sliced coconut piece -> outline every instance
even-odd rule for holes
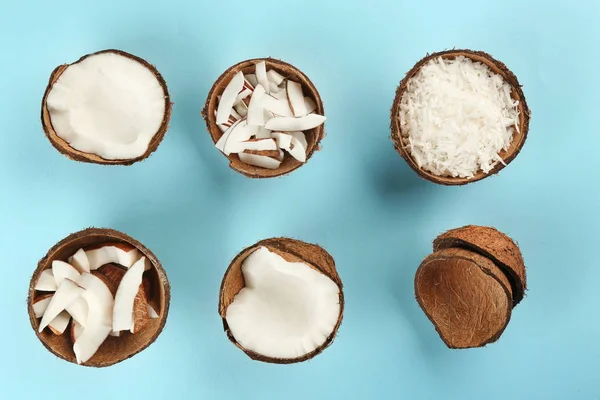
[[[58,136],[68,143],[70,147],[85,153],[95,154],[105,160],[129,160],[143,156],[162,127],[164,119],[168,113],[166,98],[168,93],[156,70],[130,56],[110,51],[85,56],[81,61],[67,66],[48,92],[46,103],[53,129]]]
[[[258,83],[257,79],[255,74],[247,74],[246,76],[245,74],[245,79],[249,82],[252,87],[256,87],[256,86]]]
[[[276,159],[280,156],[280,152],[279,148],[274,150],[244,150],[243,153],[250,154],[251,154],[262,156],[269,157]]]
[[[287,91],[284,86],[279,92],[276,92],[271,95],[279,100],[285,100],[287,103]],[[288,106],[289,108],[289,104],[288,102]]]
[[[263,99],[266,95],[265,88],[260,84],[256,86],[256,87],[251,97],[250,103],[248,107],[247,123],[250,125],[261,126],[265,125],[264,111],[264,106]]]
[[[304,101],[306,109],[306,113],[309,114],[313,113],[316,109],[317,107],[316,103],[312,98],[308,97],[304,97]]]
[[[286,88],[289,105],[292,110],[293,114],[297,117],[301,117],[307,115],[306,104],[305,106],[304,96],[301,85],[298,83],[288,79]]]
[[[278,86],[282,83],[285,78],[285,77],[276,71],[271,69],[267,73],[267,77],[269,81],[269,82],[273,83],[277,86]]]
[[[40,291],[56,291],[57,287],[55,279],[53,274],[52,269],[46,269],[41,273],[37,283],[36,282],[35,290]]]
[[[70,332],[71,336],[71,340],[74,344],[83,332],[84,327],[77,322],[78,321],[73,321]]]
[[[87,255],[83,249],[79,249],[73,256],[69,257],[69,263],[74,267],[80,272],[90,272],[90,264]]]
[[[68,306],[83,294],[84,290],[79,286],[69,279],[64,279],[57,289],[43,315],[38,331],[41,333],[48,324],[62,312]]]
[[[266,69],[266,65],[265,61],[260,61],[262,62],[257,63],[255,69],[256,67],[256,76],[258,84],[255,86],[255,90],[258,85],[260,85],[267,91],[269,90],[269,81],[267,75]]]
[[[72,318],[77,322],[84,327],[86,326],[86,322],[88,314],[88,306],[86,301],[81,297],[79,297],[72,303],[65,308],[65,311],[69,313]]]
[[[51,294],[46,294],[46,295],[38,297],[33,304],[33,308],[34,314],[36,318],[41,318],[46,310],[51,300],[53,295]]]
[[[255,135],[255,138],[258,139],[264,139],[271,138],[271,131],[266,129],[267,128],[261,127],[259,126]]]
[[[276,141],[271,138],[266,139],[251,139],[241,142],[240,141],[240,145],[244,147],[243,151],[251,150],[256,151],[277,150],[278,148]]]
[[[148,305],[148,312],[149,318],[154,319],[159,318],[159,315],[153,307],[149,304]]]
[[[242,347],[267,357],[282,359],[295,359],[311,352],[323,345],[334,331],[341,312],[339,289],[333,280],[302,262],[290,262],[261,246],[243,261],[242,268],[245,284],[226,311],[226,320],[229,328],[236,340]]]
[[[48,324],[48,328],[56,335],[62,335],[66,329],[71,319],[71,317],[66,311],[62,311]]]
[[[243,101],[253,93],[253,90],[246,88],[244,88],[238,95],[234,103],[234,106],[242,102]]]
[[[135,247],[125,243],[109,243],[96,248],[86,249],[86,254],[89,260],[91,270],[95,270],[106,264],[113,263],[117,263],[127,268],[131,267],[136,262],[140,259],[141,255]],[[152,266],[148,263],[145,268],[149,270]]]
[[[244,76],[242,72],[238,72],[232,79],[226,87],[223,92],[219,101],[217,111],[216,124],[224,124],[228,119],[236,99],[238,95],[242,89],[244,85]]]
[[[281,91],[281,88],[275,84],[271,82],[270,82],[269,86],[269,90],[270,94],[273,94],[278,92]]]
[[[243,117],[247,117],[248,113],[248,105],[243,101],[234,106],[234,110],[233,108],[232,112],[236,112],[238,114]]]
[[[281,161],[270,157],[260,155],[244,153],[239,153],[238,155],[241,161],[247,164],[259,167],[270,169],[277,169],[281,165]]]
[[[265,95],[263,101],[263,105],[265,109],[269,111],[278,116],[292,117],[294,116],[292,111],[287,100],[288,99],[279,99],[270,95]]]
[[[57,260],[52,261],[52,269],[55,281],[58,286],[62,283],[64,279],[69,279],[72,281],[76,281],[80,274],[75,267],[63,261]]]
[[[144,270],[145,257],[143,257],[130,268],[123,277],[116,292],[113,314],[113,320],[112,331],[118,332],[124,330],[131,330],[134,320],[134,301],[137,294],[142,283],[142,277]]]
[[[244,147],[243,143],[249,139],[257,133],[258,127],[256,126],[251,126],[244,122],[239,124],[236,128],[232,130],[224,146],[223,152],[227,155],[243,151]]]
[[[293,145],[296,140],[303,148],[304,146],[305,150],[308,146],[308,144],[304,132],[298,131],[291,131],[293,132],[289,132],[292,136],[293,137],[292,142]]]
[[[76,340],[73,346],[73,350],[78,364],[85,363],[96,353],[98,349],[106,339],[111,331],[111,314],[113,302],[112,297],[106,285],[102,284],[91,284],[92,290],[87,290],[82,296],[88,304],[89,312],[87,320],[87,325]],[[110,302],[105,301],[110,297]]]
[[[293,131],[303,131],[312,129],[324,123],[327,117],[315,114],[309,114],[305,116],[297,118],[289,117],[275,117],[266,122],[265,128],[275,131],[282,131],[286,132]]]
[[[285,150],[289,150],[290,149],[293,136],[288,132],[272,132],[271,135],[276,141],[278,147]]]
[[[223,152],[226,144],[232,131],[241,123],[244,122],[245,125],[245,120],[239,120],[234,123],[229,129],[227,129],[219,139],[215,145],[216,148]]]

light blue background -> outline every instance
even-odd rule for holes
[[[598,1],[332,1],[118,1],[2,1],[0,8],[0,230],[2,328],[0,332],[0,399],[113,399],[600,399],[600,302],[597,248],[600,243],[598,130],[600,5]],[[167,327],[154,345],[132,359],[104,370],[81,368],[53,357],[37,340],[27,319],[26,298],[30,276],[38,261],[53,244],[71,232],[90,226],[113,227],[132,235],[150,247],[162,261],[172,284],[172,301]],[[395,152],[389,137],[389,111],[398,82],[424,53],[456,47],[485,50],[506,63],[519,77],[532,112],[530,135],[521,155],[498,176],[465,187],[447,188],[419,180]],[[312,361],[287,367],[253,362],[226,339],[217,311],[218,288],[228,262],[246,245],[280,234],[322,244],[335,258],[345,286],[346,315],[334,345]],[[120,48],[152,61],[166,78],[175,104],[169,132],[153,157],[132,167],[105,167],[72,162],[53,149],[44,135],[39,120],[41,98],[50,74],[56,66],[104,48]],[[250,180],[230,170],[224,157],[213,146],[199,113],[212,82],[229,66],[245,58],[274,56],[295,64],[310,76],[322,94],[328,119],[323,149],[305,166],[283,179]],[[432,238],[444,230],[470,223],[496,226],[519,241],[526,261],[530,289],[499,342],[482,349],[455,351],[447,350],[413,298],[413,273],[430,250]]]

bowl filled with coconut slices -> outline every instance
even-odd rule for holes
[[[304,165],[319,148],[319,144],[324,135],[324,123],[326,119],[321,98],[315,86],[305,74],[295,67],[282,61],[270,58],[243,61],[231,67],[222,74],[213,85],[202,112],[207,128],[216,147],[229,159],[230,167],[246,176],[253,178],[265,178],[285,175]]]
[[[423,178],[442,185],[462,185],[480,180],[497,173],[512,161],[521,151],[528,133],[530,114],[523,92],[516,76],[502,63],[485,52],[466,50],[450,50],[427,55],[409,71],[399,85],[391,111],[391,121],[392,139],[397,150],[411,168]]]
[[[155,341],[162,331],[166,322],[170,300],[170,286],[164,270],[155,255],[138,241],[120,232],[110,229],[90,228],[70,235],[55,245],[39,263],[30,282],[28,301],[28,311],[32,327],[42,344],[51,352],[64,360],[86,366],[99,367],[110,366],[133,356],[146,348]]]

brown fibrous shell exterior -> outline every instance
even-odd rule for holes
[[[446,345],[451,348],[467,348],[484,346],[497,340],[501,335],[509,322],[513,308],[522,297],[525,289],[525,268],[520,251],[515,242],[504,234],[491,227],[467,226],[451,230],[439,236],[434,240],[434,252],[421,263],[415,275],[415,296],[420,306]]]
[[[222,319],[224,329],[230,341],[247,354],[251,359],[264,362],[280,364],[288,364],[301,362],[311,359],[322,352],[332,344],[343,319],[344,305],[343,285],[338,273],[332,256],[320,246],[288,238],[281,237],[263,240],[241,251],[230,264],[225,274],[221,285],[219,301],[219,313]],[[313,351],[298,358],[287,359],[267,357],[263,355],[244,348],[235,338],[230,330],[226,320],[226,312],[229,305],[233,302],[234,298],[245,285],[242,269],[242,264],[245,259],[256,250],[263,246],[290,262],[301,262],[331,279],[339,287],[340,313],[335,327],[324,343]]]
[[[89,228],[70,235],[53,246],[39,262],[30,282],[28,297],[28,312],[32,328],[40,341],[49,351],[58,357],[70,362],[76,363],[72,342],[69,334],[55,335],[45,330],[38,334],[39,319],[35,317],[33,310],[33,304],[40,296],[44,296],[48,292],[39,292],[34,289],[42,271],[51,268],[52,261],[57,260],[67,261],[69,257],[81,248],[100,245],[104,243],[125,243],[133,246],[150,261],[152,268],[144,273],[152,283],[153,295],[147,300],[159,314],[159,318],[149,320],[141,331],[135,334],[124,333],[119,337],[108,337],[92,358],[82,365],[93,367],[105,367],[113,365],[129,358],[145,349],[155,341],[162,331],[166,323],[170,302],[170,285],[165,272],[160,262],[152,252],[141,243],[127,235],[112,229],[96,228]],[[111,290],[111,284],[106,277],[106,282]],[[101,275],[99,271],[94,271],[97,276]]]
[[[61,65],[55,68],[51,75],[42,100],[41,111],[41,120],[43,129],[52,146],[62,154],[75,161],[107,165],[122,165],[127,166],[148,158],[158,147],[167,131],[172,111],[172,105],[166,82],[155,66],[143,59],[123,51],[114,49],[105,50],[86,55],[82,57],[74,63]],[[57,134],[53,127],[51,120],[49,111],[46,104],[47,98],[53,86],[58,80],[62,74],[69,66],[77,64],[92,56],[105,53],[111,53],[119,55],[140,63],[150,71],[157,79],[164,92],[165,98],[165,109],[163,119],[158,130],[151,140],[146,151],[143,155],[132,159],[108,160],[92,153],[87,153],[74,149],[63,139]]]
[[[397,89],[390,116],[391,122],[391,137],[397,151],[412,169],[422,178],[443,185],[463,185],[481,180],[498,172],[515,159],[521,150],[526,140],[529,128],[530,112],[520,84],[516,76],[510,71],[506,65],[484,52],[465,49],[457,50],[453,49],[445,51],[429,54],[418,62],[404,77]],[[487,174],[480,170],[471,178],[465,178],[436,175],[430,172],[420,168],[402,141],[399,113],[401,100],[410,79],[417,74],[421,67],[431,60],[440,57],[447,59],[453,59],[459,56],[463,56],[486,65],[495,73],[501,76],[512,88],[511,94],[514,99],[519,101],[519,131],[515,130],[511,144],[508,150],[498,153],[505,163],[499,163]]]
[[[323,103],[318,91],[313,83],[302,71],[288,63],[272,58],[258,58],[240,62],[227,69],[215,82],[210,91],[202,112],[210,136],[215,144],[223,134],[216,123],[216,118],[214,114],[218,107],[218,98],[222,93],[235,74],[241,71],[245,74],[254,73],[255,65],[261,61],[265,61],[267,70],[273,69],[286,78],[300,83],[305,96],[312,98],[317,105],[315,113],[325,116]],[[306,162],[300,162],[286,153],[281,165],[276,169],[269,169],[252,166],[241,162],[237,154],[231,153],[228,157],[231,169],[251,178],[268,178],[280,176],[290,173],[305,164],[320,147],[320,142],[325,136],[324,124],[305,132],[306,139],[308,144]]]

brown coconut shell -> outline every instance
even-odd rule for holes
[[[223,134],[216,123],[216,118],[214,114],[218,107],[218,98],[222,93],[235,74],[241,71],[245,74],[254,73],[256,64],[265,60],[267,70],[273,69],[286,78],[301,84],[304,94],[314,100],[317,106],[315,112],[325,116],[323,103],[318,91],[313,83],[302,71],[288,63],[272,58],[258,58],[243,61],[227,69],[216,81],[212,87],[202,111],[203,116],[212,139],[215,144]],[[237,154],[232,153],[228,156],[230,168],[250,178],[266,178],[275,177],[287,174],[306,164],[295,159],[286,153],[280,167],[276,169],[269,169],[252,166],[241,162]],[[320,142],[325,136],[324,124],[305,132],[307,143],[307,152],[306,163],[315,152],[320,149]]]
[[[481,180],[491,175],[496,174],[512,161],[520,152],[526,140],[529,128],[530,112],[520,85],[516,76],[510,71],[506,65],[484,52],[462,49],[460,50],[450,50],[429,54],[418,62],[406,75],[397,88],[391,111],[391,137],[398,152],[411,168],[421,177],[432,182],[444,185],[463,185]],[[403,143],[399,116],[401,100],[411,78],[417,74],[421,67],[432,59],[440,57],[447,59],[453,59],[459,56],[463,56],[486,65],[494,72],[502,77],[512,88],[511,94],[512,98],[519,101],[519,132],[515,131],[512,142],[508,150],[499,153],[505,164],[499,163],[489,172],[478,171],[473,178],[465,178],[445,176],[439,176],[420,168],[412,156],[411,152]]]
[[[503,272],[489,259],[472,251],[457,248],[439,250],[425,259],[418,269],[415,278],[415,292],[417,301],[446,345],[451,348],[463,348],[480,347],[497,340],[505,329],[510,319],[512,307],[512,293],[511,286]]]
[[[160,262],[152,252],[142,244],[129,236],[113,229],[89,228],[84,230],[71,234],[53,246],[39,262],[30,282],[28,298],[28,312],[32,328],[40,341],[51,353],[69,362],[76,363],[73,345],[69,334],[55,335],[47,330],[38,333],[39,324],[40,320],[34,316],[32,305],[39,297],[48,294],[34,290],[35,286],[43,270],[51,268],[52,261],[57,260],[65,261],[79,249],[109,243],[124,243],[134,246],[150,261],[152,268],[144,273],[151,282],[153,290],[152,297],[147,300],[159,314],[159,318],[151,319],[139,333],[115,337],[109,336],[101,346],[94,356],[83,365],[93,367],[105,367],[115,364],[131,357],[150,346],[157,338],[164,328],[168,314],[170,302],[170,286],[165,271]],[[105,278],[109,288],[113,285],[108,278]],[[97,276],[104,275],[98,271],[94,271]]]
[[[224,329],[230,341],[247,354],[251,359],[264,362],[280,364],[288,364],[306,361],[321,353],[332,344],[343,319],[344,305],[343,286],[332,257],[329,253],[320,246],[288,238],[270,238],[259,242],[241,251],[230,264],[225,274],[221,285],[219,301],[219,313],[222,319]],[[241,289],[245,287],[245,283],[242,271],[242,263],[249,255],[262,246],[279,255],[289,262],[303,262],[311,268],[325,275],[335,282],[339,289],[340,313],[338,320],[331,334],[322,345],[313,351],[298,358],[288,359],[267,357],[247,349],[238,343],[229,328],[226,318],[227,309]]]
[[[504,273],[508,279],[511,285],[513,295],[514,307],[523,299],[526,289],[526,271],[523,258],[520,250],[517,244],[509,237],[503,233],[492,227],[478,226],[470,225],[448,231],[437,237],[434,241],[433,246],[435,251],[448,248],[463,248],[480,254],[486,257],[496,264]]]
[[[157,149],[167,131],[172,109],[172,105],[166,82],[155,66],[143,59],[120,50],[108,49],[83,56],[77,61],[73,63],[61,65],[55,68],[51,75],[42,100],[41,113],[41,120],[44,131],[51,144],[61,153],[71,159],[76,161],[108,165],[129,165],[147,158]],[[111,160],[107,160],[93,153],[87,153],[74,149],[63,139],[54,130],[47,105],[47,98],[53,86],[68,67],[79,63],[89,57],[104,53],[112,53],[129,58],[141,64],[149,70],[156,78],[164,91],[165,100],[165,111],[162,122],[158,130],[150,142],[146,151],[142,156],[131,159]]]

